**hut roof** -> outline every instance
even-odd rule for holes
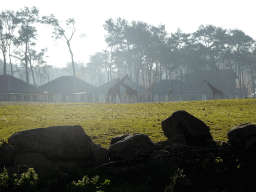
[[[42,91],[32,85],[29,84],[17,78],[10,75],[0,75],[0,93],[38,93],[42,92]]]
[[[137,83],[131,80],[127,80],[127,78],[124,83],[125,84],[129,86],[138,91],[139,94],[144,94],[145,92],[145,87],[141,85],[140,85]],[[125,93],[126,89],[121,86],[121,92]]]
[[[114,78],[116,79],[113,79],[110,81],[98,87],[98,92],[101,93],[105,93],[106,94],[110,87],[111,87],[116,84],[116,83],[118,79],[119,78]]]
[[[207,92],[198,84],[187,83],[183,82],[180,80],[174,79],[176,80],[163,80],[159,82],[156,83],[154,89],[154,93],[157,94],[168,94],[169,89],[172,88],[172,93],[175,94],[207,94]]]
[[[62,76],[58,78],[43,85],[39,87],[40,90],[49,92],[50,93],[77,93],[82,92],[93,93],[97,93],[98,91],[97,87],[94,86],[76,77],[72,76]]]
[[[118,79],[119,78],[116,78],[98,87],[98,90],[101,94],[102,93],[106,94],[110,88],[111,87],[115,85],[117,83]],[[125,84],[131,87],[136,90],[141,94],[144,94],[145,90],[146,89],[142,86],[130,80],[125,79],[127,80],[124,81],[124,85]],[[121,94],[124,94],[126,91],[126,89],[122,86],[120,86],[120,90]]]

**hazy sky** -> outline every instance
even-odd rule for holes
[[[175,33],[179,27],[184,33],[191,33],[196,31],[200,24],[210,24],[227,29],[239,29],[256,40],[255,5],[255,0],[217,0],[213,1],[199,0],[129,0],[124,1],[118,0],[69,0],[71,1],[55,0],[1,0],[0,10],[19,10],[25,6],[30,7],[34,6],[38,8],[40,15],[45,15],[54,14],[60,20],[64,21],[69,18],[75,18],[76,23],[75,25],[77,30],[71,42],[71,47],[73,51],[75,61],[84,61],[85,63],[89,61],[89,56],[101,51],[107,47],[104,37],[106,33],[103,27],[104,22],[110,18],[115,20],[119,17],[128,21],[142,21],[155,26],[161,24],[165,25],[167,33]],[[71,62],[71,58],[67,46],[63,40],[57,40],[57,44],[55,47],[51,34],[51,28],[44,26],[38,26],[38,39],[36,47],[37,50],[46,47],[48,48],[48,63],[57,67],[65,67],[67,62]],[[84,40],[79,37],[83,33],[87,36]]]

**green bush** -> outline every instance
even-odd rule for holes
[[[9,177],[8,174],[7,170],[4,166],[4,171],[1,175],[0,173],[0,191],[21,191],[26,190],[24,191],[30,192],[37,191],[37,183],[39,179],[33,168],[29,168],[27,172],[28,173],[25,173],[21,174],[20,179],[17,178],[17,174],[13,174],[12,178]]]
[[[15,185],[15,189],[19,190],[17,191],[25,190],[30,192],[35,191],[37,191],[37,183],[39,179],[37,174],[35,172],[33,168],[29,168],[27,172],[28,173],[25,173],[21,174],[21,178],[19,179],[15,179],[14,181]]]
[[[23,173],[19,176],[21,178],[18,178],[17,174],[12,174],[14,175],[10,178],[8,175],[7,169],[4,166],[4,171],[0,176],[0,191],[19,191],[34,192],[38,191],[38,183],[39,179],[33,168],[29,168],[27,172]],[[110,180],[105,179],[104,182],[100,183],[99,180],[99,176],[96,176],[90,179],[86,176],[84,176],[81,182],[79,179],[78,182],[73,181],[71,184],[66,184],[63,190],[65,191],[72,192],[72,191],[79,192],[87,191],[94,192],[99,192],[103,190],[106,190],[110,183]]]
[[[65,187],[64,191],[73,192],[73,191],[76,192],[90,191],[91,192],[99,192],[102,190],[100,189],[105,190],[108,185],[110,184],[110,180],[108,180],[106,179],[103,183],[99,183],[99,176],[94,176],[96,177],[91,178],[91,180],[86,176],[83,177],[82,181],[78,180],[78,182],[73,181],[71,184],[67,184]]]
[[[5,191],[7,190],[10,185],[11,187],[12,182],[8,175],[7,170],[4,166],[4,171],[1,175],[0,173],[0,191]]]

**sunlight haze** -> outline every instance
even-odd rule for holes
[[[256,40],[256,30],[253,22],[254,14],[254,4],[252,0],[236,1],[223,0],[211,1],[193,1],[189,0],[181,1],[168,1],[164,0],[152,1],[139,0],[121,1],[112,0],[88,1],[77,0],[69,1],[51,1],[47,0],[43,1],[25,0],[9,0],[1,4],[1,10],[12,10],[16,11],[22,9],[26,6],[30,8],[34,6],[38,8],[40,16],[47,16],[51,14],[55,15],[57,19],[64,21],[69,18],[74,18],[76,23],[75,25],[76,29],[75,35],[71,41],[71,46],[74,56],[75,63],[81,61],[85,63],[89,62],[89,56],[108,48],[104,36],[106,32],[103,27],[105,21],[111,18],[115,20],[119,17],[129,22],[136,21],[141,21],[156,26],[160,24],[164,25],[168,34],[175,33],[179,27],[183,32],[188,33],[195,32],[201,24],[205,25],[209,24],[226,29],[239,29]],[[38,31],[38,39],[35,49],[39,50],[46,47],[49,49],[47,63],[56,67],[65,67],[67,62],[71,62],[70,54],[67,46],[64,41],[60,39],[54,42],[51,33],[52,29],[48,26],[44,26],[40,24],[36,26]],[[83,32],[86,36],[83,40],[79,37]]]

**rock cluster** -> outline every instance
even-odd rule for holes
[[[112,174],[116,175],[120,174],[124,176],[128,172],[134,173],[137,171],[143,170],[152,171],[159,175],[159,180],[164,180],[161,176],[164,171],[166,171],[166,166],[161,169],[161,165],[167,165],[168,169],[176,170],[188,159],[192,159],[198,156],[206,155],[210,153],[214,153],[219,156],[231,154],[243,154],[248,153],[252,154],[256,148],[256,125],[249,123],[238,125],[230,129],[227,135],[228,141],[222,142],[220,147],[216,147],[218,142],[213,140],[209,127],[200,120],[185,111],[176,111],[169,117],[162,121],[162,127],[164,134],[168,139],[162,143],[154,144],[146,134],[129,134],[113,137],[109,149],[102,148],[100,145],[95,144],[79,125],[71,126],[58,126],[34,129],[15,133],[8,139],[8,144],[4,142],[0,148],[0,168],[7,167],[8,173],[12,174],[17,172],[20,166],[32,167],[44,173],[58,170],[63,177],[68,174],[56,169],[63,166],[70,169],[79,169],[78,164],[73,162],[79,161],[84,165],[93,167],[93,172],[98,173]],[[210,148],[206,146],[215,146]]]

